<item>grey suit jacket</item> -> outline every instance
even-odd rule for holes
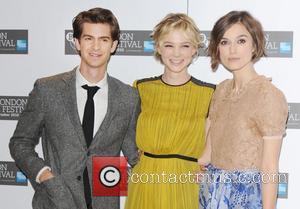
[[[87,149],[83,131],[78,114],[75,83],[76,79],[75,69],[71,71],[50,77],[39,79],[36,81],[33,89],[29,96],[28,102],[25,109],[20,117],[15,131],[9,143],[10,152],[16,163],[27,176],[30,180],[35,190],[32,205],[34,209],[82,209],[86,208],[82,178],[84,168],[87,166],[91,182],[92,169],[91,156],[119,156],[121,150],[128,159],[128,161],[131,165],[135,165],[138,159],[137,148],[135,142],[135,130],[137,117],[140,111],[140,103],[137,91],[131,87],[112,77],[108,76],[108,107],[106,115],[89,148]],[[93,197],[93,209],[119,209],[120,205],[119,201],[119,197]],[[35,180],[38,173],[45,166],[50,166],[55,177],[40,184],[36,183]],[[39,142],[41,136],[44,157],[40,157],[35,151],[35,147]]]

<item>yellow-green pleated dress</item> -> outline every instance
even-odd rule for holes
[[[143,79],[136,82],[135,85],[138,90],[141,100],[141,112],[138,119],[137,126],[136,137],[138,148],[142,151],[158,155],[163,155],[176,154],[196,158],[200,157],[204,148],[205,142],[205,123],[211,98],[214,90],[214,85],[200,81],[192,77],[188,82],[182,85],[174,86],[164,83],[160,76],[158,77]],[[199,209],[198,195],[199,191],[199,184],[195,182],[194,175],[199,169],[198,163],[176,158],[154,158],[142,155],[137,165],[133,168],[128,187],[128,195],[125,206],[126,209]]]

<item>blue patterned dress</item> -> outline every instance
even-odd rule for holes
[[[207,165],[207,172],[203,176],[202,182],[200,188],[200,197],[199,199],[201,208],[206,209],[262,209],[261,188],[261,184],[260,175],[259,171],[228,171],[216,168],[212,165]]]

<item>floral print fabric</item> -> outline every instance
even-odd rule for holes
[[[201,209],[262,209],[262,199],[261,180],[260,172],[255,170],[238,171],[231,171],[219,169],[210,164],[207,167],[207,171],[202,177],[202,181],[200,187],[200,192],[199,196],[200,206]]]

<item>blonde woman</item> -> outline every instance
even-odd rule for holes
[[[155,26],[152,36],[155,43],[155,58],[161,62],[164,66],[164,71],[162,75],[155,77],[138,80],[135,84],[141,99],[141,112],[138,119],[137,126],[137,143],[138,147],[143,153],[138,164],[134,168],[130,180],[128,197],[125,209],[198,209],[199,205],[198,196],[198,185],[194,175],[199,169],[197,160],[201,155],[204,148],[205,141],[204,136],[205,123],[211,98],[214,90],[214,85],[200,81],[193,77],[188,72],[188,67],[196,56],[200,45],[200,34],[199,30],[191,18],[184,14],[169,14],[159,23]]]

